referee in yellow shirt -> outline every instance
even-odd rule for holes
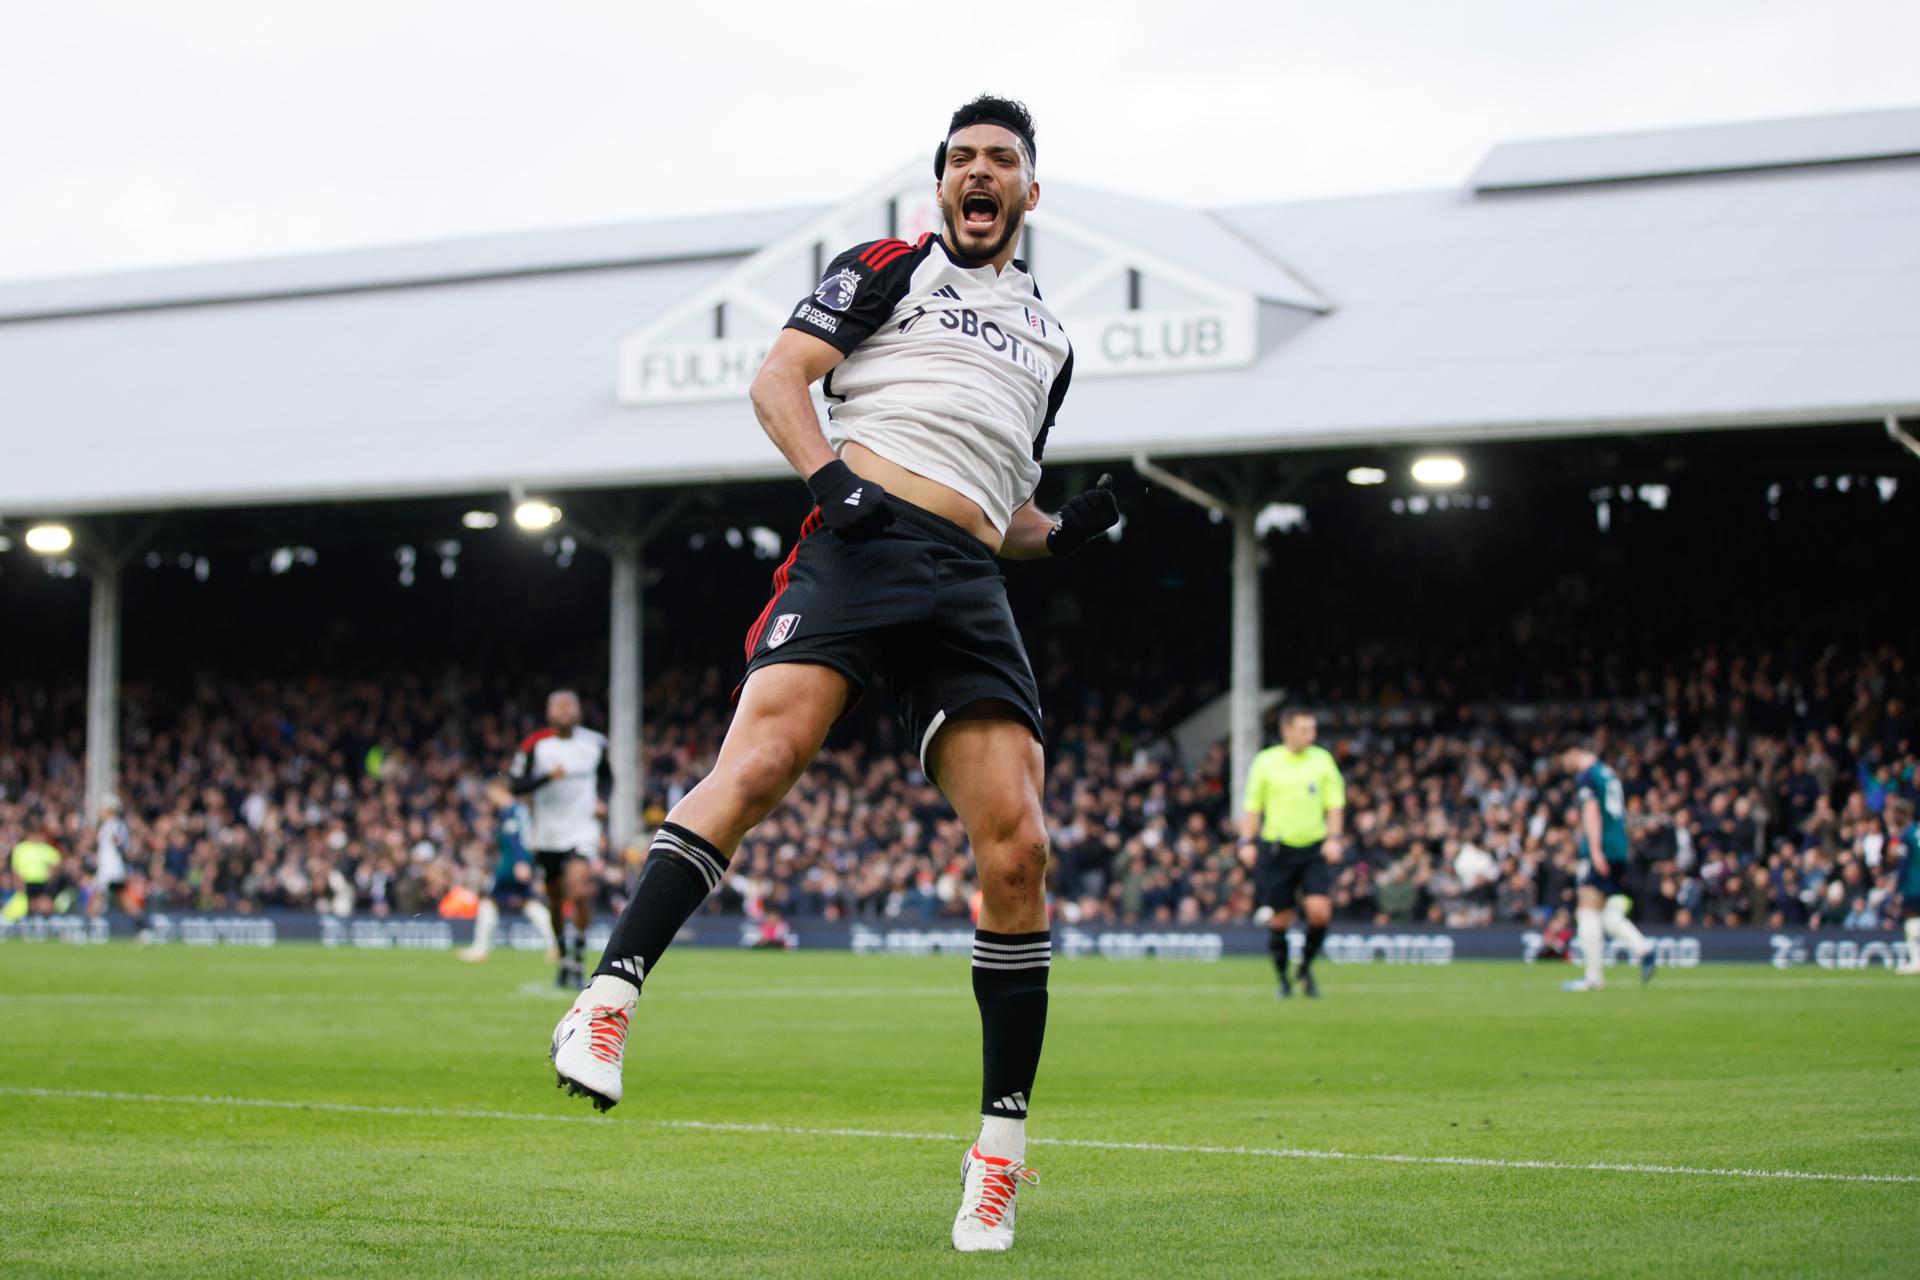
[[[10,866],[19,891],[16,900],[7,903],[10,919],[16,919],[30,911],[38,915],[52,914],[56,872],[62,860],[62,854],[52,842],[50,825],[38,819],[30,819],[26,836],[11,849]]]
[[[1306,996],[1319,996],[1311,968],[1323,945],[1331,916],[1332,869],[1341,859],[1346,799],[1344,781],[1331,754],[1314,744],[1318,727],[1312,712],[1289,708],[1281,717],[1282,744],[1259,752],[1251,765],[1240,823],[1240,854],[1245,865],[1255,870],[1262,905],[1271,908],[1269,946],[1279,977],[1279,996],[1290,997],[1288,933],[1297,899],[1304,908],[1308,928],[1297,975]]]

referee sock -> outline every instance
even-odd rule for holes
[[[594,985],[601,985],[601,978],[619,979],[638,990],[679,931],[720,880],[730,859],[706,839],[669,821],[658,828],[632,896],[616,922],[601,961],[594,971]]]
[[[1268,947],[1276,969],[1283,982],[1288,978],[1289,947],[1288,930],[1284,928],[1270,928]]]
[[[1328,932],[1328,925],[1315,925],[1310,923],[1307,928],[1300,969],[1302,975],[1310,972],[1312,965],[1320,953]]]
[[[1024,1123],[1042,1049],[1047,1011],[1051,946],[1049,930],[1013,935],[976,929],[971,977],[981,1016],[983,1038],[982,1153],[998,1158],[1024,1159]]]

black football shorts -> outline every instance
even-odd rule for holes
[[[1305,846],[1290,846],[1277,843],[1263,843],[1257,866],[1260,903],[1276,911],[1292,910],[1300,899],[1311,896],[1327,896],[1331,894],[1333,878],[1332,869],[1323,856],[1321,842]]]
[[[568,864],[576,860],[585,860],[585,856],[574,850],[537,850],[533,852],[534,861],[544,878],[550,880],[561,876]]]
[[[803,522],[800,539],[774,575],[771,598],[746,636],[746,675],[782,661],[815,663],[836,669],[851,682],[856,702],[873,675],[884,677],[894,694],[901,724],[926,768],[928,746],[946,718],[983,699],[1006,702],[1039,740],[1042,721],[1037,685],[1009,605],[1000,564],[987,546],[962,528],[923,509],[888,496],[894,521],[871,539],[849,542],[825,527],[817,509]]]

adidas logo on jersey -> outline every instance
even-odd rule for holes
[[[935,290],[933,296],[948,298],[954,300],[960,300],[961,295],[957,291],[952,285],[947,285]]]
[[[863,486],[854,490],[844,501],[844,505],[853,506],[859,506],[864,492]]]

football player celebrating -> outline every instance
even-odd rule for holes
[[[1015,251],[1026,214],[1038,204],[1033,122],[1022,104],[984,96],[957,111],[934,156],[943,234],[858,244],[838,256],[777,338],[751,389],[760,424],[808,486],[815,503],[745,644],[746,666],[733,720],[712,772],[667,815],[592,982],[557,1027],[551,1049],[560,1084],[606,1108],[620,1100],[627,1028],[641,990],[679,928],[719,881],[744,834],[777,806],[874,674],[885,673],[924,770],[951,802],[972,843],[982,897],[972,963],[983,1037],[982,1130],[963,1158],[963,1194],[951,1241],[961,1251],[1004,1250],[1013,1244],[1016,1193],[1035,1177],[1025,1166],[1025,1126],[1047,1019],[1050,935],[1044,897],[1048,847],[1040,797],[1044,771],[1038,691],[995,559],[1067,555],[1116,524],[1119,510],[1108,477],[1053,515],[1032,502],[1044,447],[1072,375],[1073,347]],[[808,389],[821,380],[831,405],[824,432]]]

